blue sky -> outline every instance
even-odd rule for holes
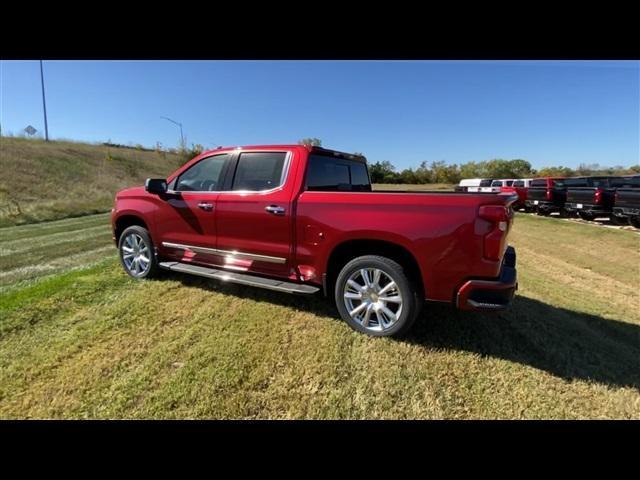
[[[167,116],[183,123],[188,143],[199,143],[208,147],[295,142],[302,137],[319,137],[327,148],[363,152],[370,162],[387,159],[400,168],[416,166],[422,161],[445,160],[448,164],[497,158],[525,158],[536,168],[552,165],[576,166],[580,163],[627,166],[640,163],[640,61],[228,61],[44,61],[44,67],[50,137],[132,144],[176,146],[179,139],[179,128],[159,117]],[[3,132],[17,133],[30,124],[44,132],[38,61],[0,61],[0,121]]]

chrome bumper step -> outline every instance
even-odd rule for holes
[[[182,273],[191,274],[222,281],[234,283],[288,293],[303,294],[313,294],[319,291],[320,288],[308,285],[265,278],[247,274],[231,272],[223,270],[178,262],[159,262],[161,268]]]

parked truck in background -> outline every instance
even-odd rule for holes
[[[530,185],[527,191],[527,198],[525,201],[525,210],[530,211],[534,211],[540,215],[548,215],[554,212],[558,212],[562,213],[566,198],[566,193],[564,185],[564,178],[560,177],[546,177],[542,178],[536,178],[531,180]]]
[[[629,223],[636,228],[640,228],[640,174],[635,176],[623,177],[617,185],[612,213],[612,221],[619,224],[624,224]]]
[[[508,307],[517,287],[515,250],[506,243],[512,224],[514,195],[477,193],[372,191],[365,157],[312,146],[281,145],[226,148],[204,152],[164,179],[148,179],[145,185],[117,192],[111,218],[114,238],[124,270],[138,280],[158,275],[162,269],[290,293],[311,294],[321,291],[333,298],[341,317],[355,330],[374,336],[402,335],[416,320],[424,300],[449,303],[461,309],[493,311]]]
[[[501,193],[516,193],[518,197],[517,201],[513,203],[513,208],[516,209],[525,208],[525,203],[527,199],[527,193],[530,186],[531,179],[514,179],[511,183],[506,185],[501,188]]]
[[[566,178],[564,182],[566,190],[566,201],[564,207],[565,212],[569,215],[577,215],[584,220],[591,221],[598,217],[609,217],[612,213],[615,195],[616,179],[621,177],[601,176],[593,176],[591,177],[580,177]]]
[[[474,178],[476,179],[462,179],[459,183],[455,188],[455,192],[468,192],[472,193],[483,192],[492,192],[491,185],[494,180],[490,179]]]

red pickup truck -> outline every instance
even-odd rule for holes
[[[512,224],[515,195],[481,193],[372,191],[365,157],[317,147],[298,145],[223,148],[202,153],[165,179],[148,179],[144,186],[118,191],[112,213],[113,236],[127,274],[140,279],[155,276],[163,269],[289,293],[312,294],[321,291],[334,298],[340,316],[355,330],[374,336],[402,335],[410,328],[420,311],[424,300],[453,303],[457,308],[471,310],[498,310],[508,306],[517,288],[515,250],[506,243]]]

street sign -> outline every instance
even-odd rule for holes
[[[28,135],[33,136],[37,131],[33,126],[29,125],[23,130],[28,134]]]

